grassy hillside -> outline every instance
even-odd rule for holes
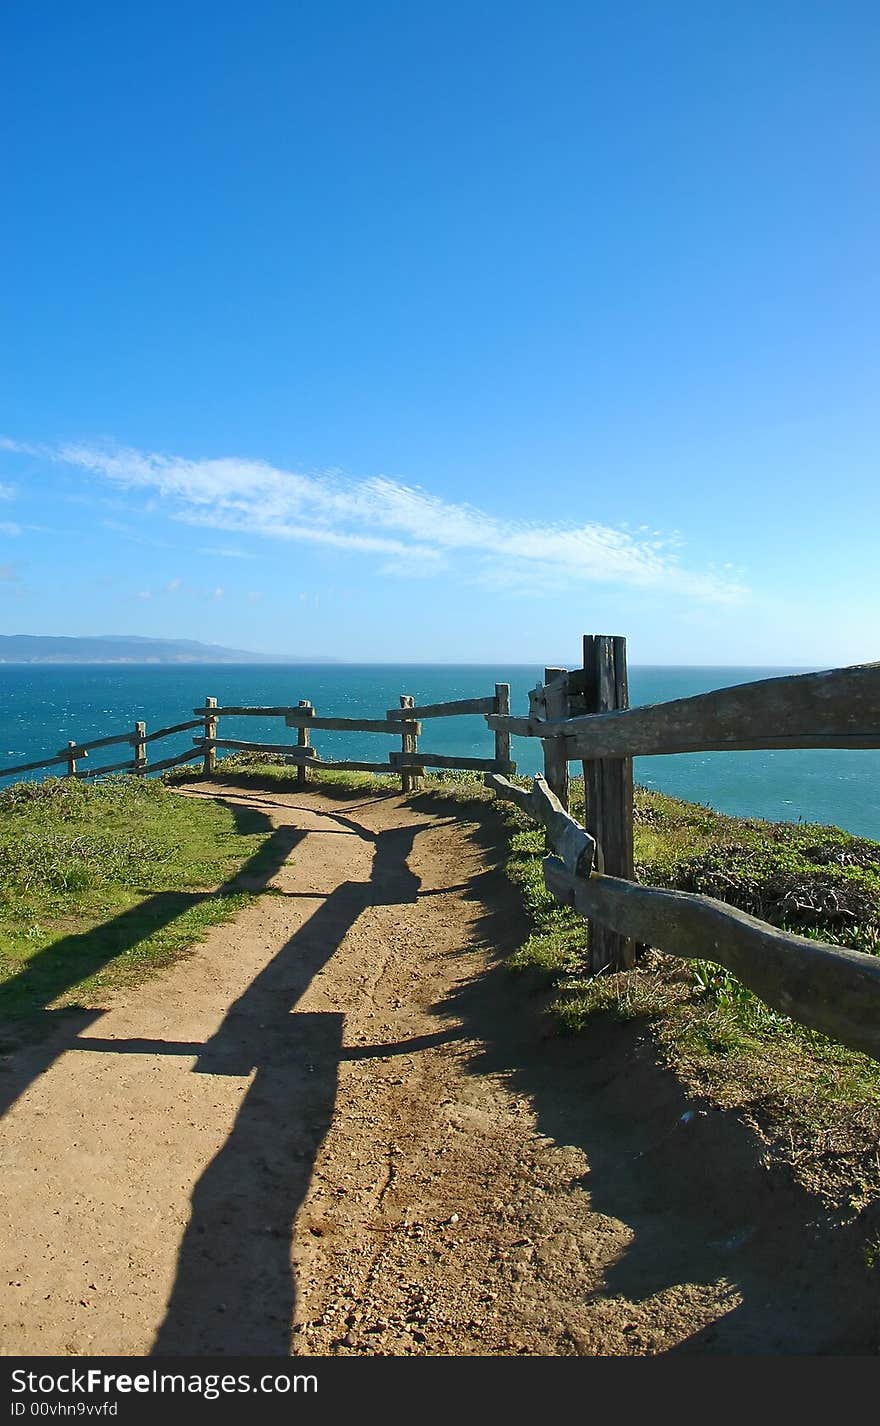
[[[234,916],[250,898],[227,885],[265,841],[269,827],[259,815],[244,821],[223,805],[178,797],[160,782],[115,778],[90,787],[71,779],[15,784],[0,794],[0,1010],[5,1038],[40,1032],[42,1009],[72,1004],[92,1004],[102,988],[137,979],[174,958],[201,937],[207,927]]]

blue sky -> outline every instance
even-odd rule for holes
[[[276,652],[360,659],[577,661],[581,632],[626,633],[632,661],[823,666],[878,658],[878,140],[880,136],[880,12],[873,3],[517,3],[182,3],[61,5],[7,9],[0,83],[4,209],[0,248],[0,632],[181,636]]]

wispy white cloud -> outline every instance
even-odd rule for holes
[[[165,550],[170,550],[174,547],[166,541],[159,540],[132,529],[124,523],[112,518],[106,518],[101,521],[102,527],[110,531],[121,538],[136,544],[143,546]],[[68,494],[67,499],[73,498]]]
[[[17,493],[16,488],[12,485],[8,483],[0,482],[0,500],[6,501],[14,499]]]
[[[149,600],[155,598],[177,596],[190,599],[220,599],[224,597],[225,591],[221,585],[209,588],[193,585],[188,583],[180,577],[172,577],[157,587],[140,589],[134,597],[143,600]]]
[[[427,491],[383,476],[356,482],[333,474],[305,474],[283,470],[262,461],[236,458],[194,460],[126,448],[68,444],[41,451],[42,455],[124,489],[141,491],[163,502],[175,519],[240,536],[268,537],[381,557],[381,572],[405,577],[440,573],[454,565],[459,578],[499,587],[560,588],[573,582],[596,582],[678,593],[700,601],[735,603],[749,592],[731,571],[689,568],[682,562],[680,534],[587,522],[581,524],[504,519],[468,503],[449,503]],[[5,439],[0,446],[33,454],[36,448]]]
[[[0,450],[5,450],[14,453],[32,455],[46,455],[45,448],[18,439],[14,439],[4,435],[0,434]]]
[[[14,522],[4,521],[0,523],[0,534],[13,538],[18,537],[21,533],[21,526]]]
[[[202,555],[215,558],[232,559],[253,559],[256,557],[253,553],[232,547],[202,547],[196,552]]]

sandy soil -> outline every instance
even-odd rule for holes
[[[186,795],[221,795],[250,819],[262,815],[275,830],[267,856],[240,883],[273,889],[230,925],[215,928],[194,953],[141,987],[106,996],[103,1008],[61,1013],[48,1041],[6,1059],[0,1089],[8,1110],[0,1132],[4,1226],[0,1343],[5,1354],[538,1355],[875,1352],[879,1344],[874,1277],[844,1231],[825,1219],[817,1201],[763,1165],[758,1141],[732,1116],[688,1103],[674,1078],[659,1068],[645,1030],[610,1024],[572,1041],[553,1036],[540,994],[500,965],[523,931],[516,894],[498,869],[497,829],[428,797],[262,793],[212,785]]]

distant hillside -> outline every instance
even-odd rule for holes
[[[325,663],[334,660],[310,656],[285,656],[256,653],[188,640],[166,640],[129,636],[56,637],[52,636],[0,635],[0,663],[145,663],[176,664]]]

